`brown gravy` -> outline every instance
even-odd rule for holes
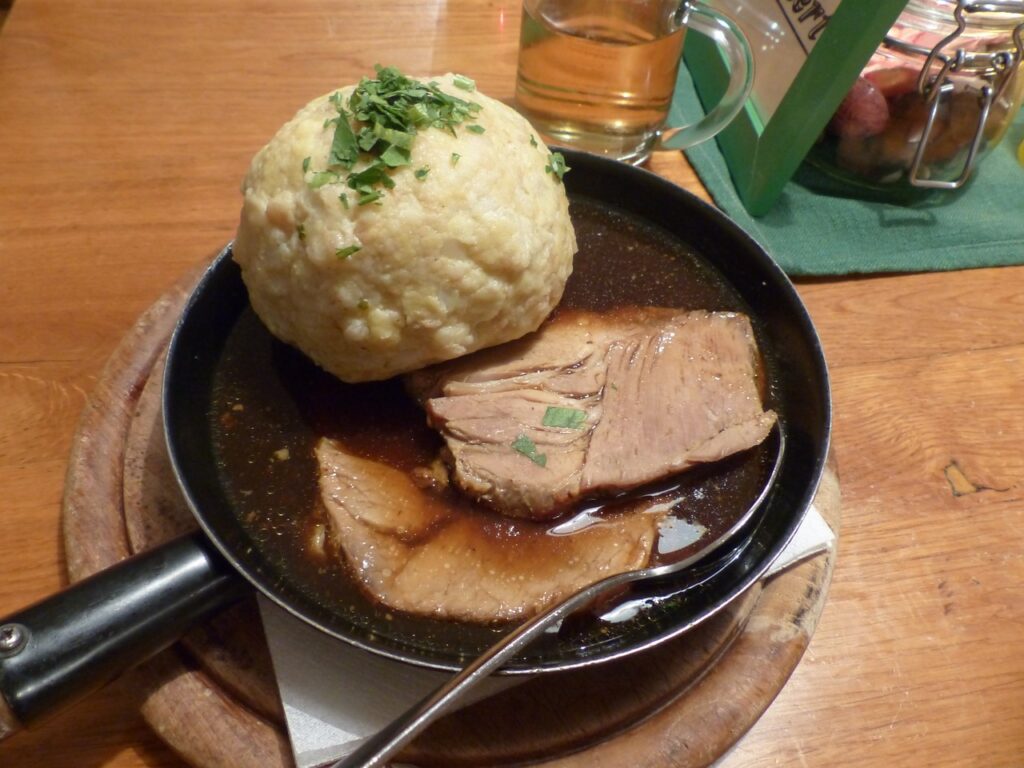
[[[350,386],[321,371],[299,352],[273,339],[248,308],[230,335],[216,375],[211,422],[224,486],[257,551],[290,581],[338,613],[359,617],[376,613],[389,630],[402,623],[427,621],[394,615],[386,608],[369,605],[329,542],[322,551],[310,544],[327,525],[326,514],[319,501],[313,444],[322,436],[338,439],[349,452],[405,470],[428,464],[437,454],[442,442],[398,380]],[[620,306],[643,305],[747,311],[723,279],[681,242],[654,226],[588,198],[573,197],[571,209],[580,249],[560,308],[604,310]],[[702,527],[710,537],[725,529],[753,502],[768,476],[769,450],[758,448],[707,468],[690,471],[643,492],[680,505],[675,535],[685,537]],[[501,518],[450,492],[448,500],[458,513],[474,521],[471,533],[529,553],[528,539],[546,536],[554,524],[564,531],[573,525],[565,518],[549,524]],[[622,501],[582,504],[580,514],[604,514]],[[673,545],[665,538],[666,559],[685,555],[690,550]]]

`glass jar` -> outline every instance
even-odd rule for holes
[[[963,0],[911,0],[856,81],[804,163],[817,170],[817,187],[863,197],[912,201],[937,190],[954,190],[962,187],[974,176],[979,160],[1001,140],[1021,104],[1024,86],[1021,63],[1024,56],[1024,0],[993,0],[989,2],[967,2]],[[822,172],[828,183],[820,184]]]

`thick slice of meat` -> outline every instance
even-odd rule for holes
[[[663,512],[646,511],[643,503],[569,536],[548,535],[534,523],[498,519],[486,514],[455,514],[442,500],[418,489],[407,474],[386,465],[349,455],[334,441],[324,438],[316,445],[321,496],[332,521],[332,532],[354,573],[370,596],[395,609],[435,617],[481,622],[521,619],[605,576],[641,567],[648,562]]]
[[[601,416],[593,431],[582,478],[581,493],[628,488],[678,472],[697,463],[717,460],[760,443],[769,433],[776,415],[763,410],[756,380],[757,352],[749,319],[734,313],[693,312],[675,317],[660,330],[654,330],[610,343],[605,358],[608,384],[601,399]]]
[[[661,308],[637,308],[610,313],[565,312],[525,339],[412,375],[406,383],[426,408],[430,424],[441,431],[452,459],[455,482],[470,496],[507,515],[546,520],[580,497],[621,491],[669,476],[695,464],[715,460],[759,444],[773,428],[775,413],[763,409],[757,383],[758,353],[749,319],[738,313],[684,312]]]

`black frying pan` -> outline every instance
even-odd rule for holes
[[[239,520],[219,475],[208,424],[212,384],[226,339],[249,303],[229,248],[209,268],[191,296],[171,342],[162,393],[168,449],[181,487],[203,532],[189,535],[92,577],[53,597],[0,622],[0,737],[99,686],[173,642],[185,629],[246,593],[250,584],[298,617],[325,632],[371,652],[423,666],[453,670],[494,642],[494,630],[423,633],[414,630],[381,633],[378,625],[339,611],[290,580],[253,546],[249,532]],[[831,408],[827,372],[817,336],[793,286],[764,250],[723,214],[662,178],[634,167],[563,149],[572,170],[565,178],[569,193],[603,201],[663,228],[698,253],[727,280],[749,309],[768,363],[769,379],[786,437],[786,453],[752,531],[697,564],[681,586],[664,585],[640,617],[582,641],[579,636],[545,638],[504,670],[511,673],[539,673],[610,660],[668,639],[707,619],[756,582],[792,537],[817,488],[828,450]]]

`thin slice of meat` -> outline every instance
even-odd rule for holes
[[[646,511],[652,505],[639,503],[627,511],[607,516],[601,523],[566,536],[549,535],[535,523],[503,519],[484,513],[456,513],[442,500],[418,488],[407,474],[386,465],[347,454],[337,442],[324,438],[316,446],[321,497],[332,521],[332,532],[352,570],[371,597],[395,609],[440,618],[485,622],[521,619],[533,615],[546,606],[606,576],[644,566],[649,561],[663,511]]]
[[[537,519],[553,518],[580,497],[624,491],[674,474],[698,463],[717,460],[757,445],[768,435],[777,417],[763,408],[758,387],[759,357],[749,319],[740,313],[634,308],[610,313],[565,312],[523,340],[410,375],[406,384],[425,406],[430,424],[440,431],[450,452],[455,483],[468,495],[507,515]]]

